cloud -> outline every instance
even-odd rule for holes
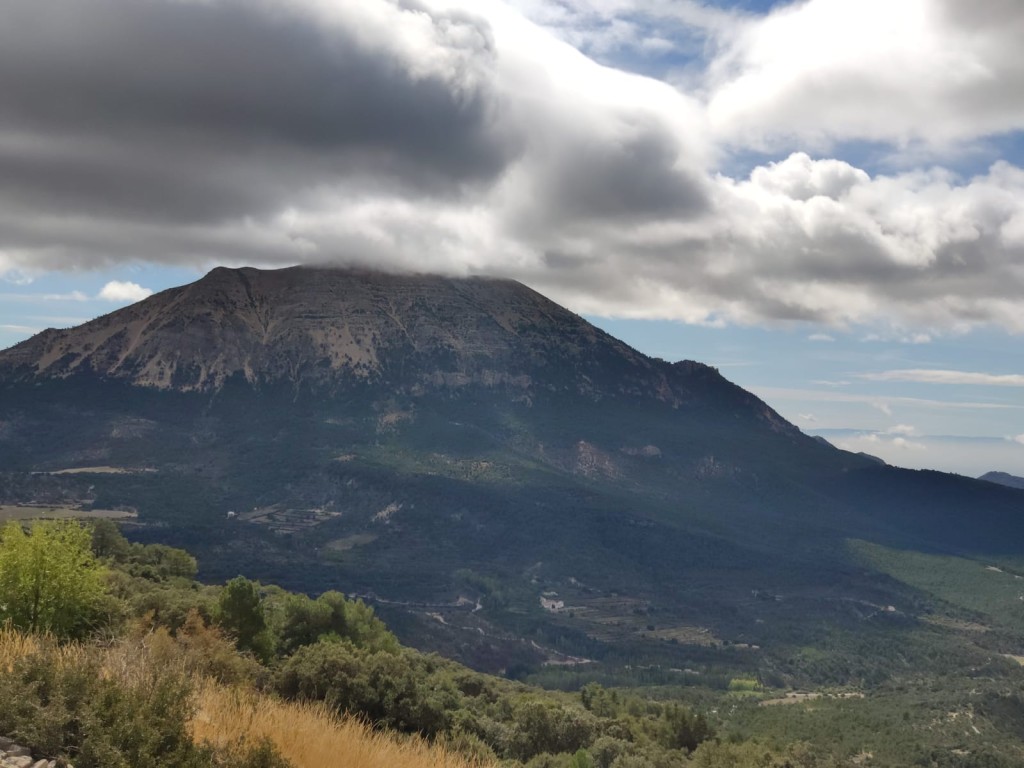
[[[127,302],[135,302],[140,301],[152,295],[153,291],[143,287],[133,282],[109,281],[101,290],[98,294],[97,298],[107,301],[122,303]]]
[[[836,446],[844,450],[855,452],[867,452],[878,451],[882,448],[899,451],[924,451],[928,449],[925,443],[918,441],[912,441],[900,436],[894,437],[877,433],[867,433],[850,437],[837,439],[833,441]]]
[[[768,402],[787,401],[834,403],[861,403],[869,405],[888,415],[892,415],[892,406],[922,407],[933,410],[1024,410],[1024,404],[929,399],[925,398],[888,396],[881,400],[877,396],[834,391],[780,387],[750,386],[750,390]]]
[[[33,277],[29,274],[20,270],[14,269],[2,269],[2,257],[0,257],[0,280],[18,286],[30,285],[33,281]]]
[[[656,219],[684,220],[707,207],[712,182],[702,169],[703,140],[682,128],[701,119],[698,104],[665,84],[606,70],[499,5],[489,6],[492,20],[464,8],[373,0],[355,4],[222,0],[194,4],[159,0],[127,6],[114,0],[58,0],[45,15],[29,0],[10,2],[0,39],[0,195],[8,270],[26,264],[63,268],[139,258],[168,261],[286,263],[309,260],[379,262],[452,271],[515,266],[517,255],[535,263],[569,249],[594,219],[620,229]]]
[[[1024,445],[1024,434],[1021,434],[1014,437],[1010,438],[1009,439],[1017,443]]]
[[[862,66],[837,36],[846,12],[836,0],[813,0],[760,17],[712,10],[699,3],[523,0],[519,3],[543,28],[497,0],[370,0],[344,4],[317,0],[146,0],[53,0],[43,13],[35,0],[9,0],[0,38],[0,272],[91,268],[145,261],[194,266],[315,262],[520,278],[581,313],[672,319],[705,325],[810,322],[841,328],[859,324],[911,341],[988,324],[1024,333],[1024,170],[1003,161],[966,180],[938,167],[877,176],[835,157],[796,151],[738,177],[724,173],[732,150],[771,145],[791,127],[806,141],[855,137],[938,143],[1017,126],[1016,4],[982,0],[990,16],[936,3],[921,27],[922,0],[897,8],[869,0],[853,30],[878,21],[879,34],[857,37]],[[651,19],[667,19],[707,42],[712,62],[684,88],[600,65],[568,44],[590,17],[629,46],[655,39]],[[904,61],[893,41],[910,28],[909,51],[924,58],[907,73],[887,70]],[[821,52],[827,89],[808,81],[813,52]],[[950,41],[949,61],[971,64],[951,82],[941,44]],[[736,98],[762,85],[775,101]],[[849,109],[865,111],[839,133]],[[924,76],[916,101],[909,82]],[[985,65],[993,83],[976,80]]]
[[[1020,446],[1000,438],[972,436],[938,436],[924,435],[902,443],[872,433],[834,434],[826,430],[823,435],[836,446],[848,451],[869,453],[897,466],[954,472],[976,477],[993,470],[1019,474],[1020,458]]]
[[[12,331],[20,333],[33,334],[38,333],[41,329],[23,325],[15,324],[0,324],[0,330],[8,331]]]
[[[157,2],[124,4],[115,0],[57,0],[45,16],[27,0],[16,0],[4,10],[9,22],[0,33],[0,84],[6,96],[0,110],[4,128],[0,150],[2,193],[22,207],[64,207],[84,216],[129,215],[135,221],[201,223],[276,212],[284,195],[298,197],[337,176],[369,176],[437,190],[497,174],[516,148],[492,122],[498,115],[489,77],[494,45],[486,22],[463,13],[426,13],[379,0],[334,9],[323,3],[223,0],[205,3]]]
[[[874,373],[858,374],[859,378],[875,381],[895,381],[925,383],[1020,387],[1024,386],[1024,375],[1016,374],[996,374],[947,370],[925,369],[906,369],[904,370],[893,370]]]
[[[890,405],[888,402],[875,399],[869,401],[871,406],[887,416],[892,416],[892,410]]]
[[[814,414],[808,413],[798,413],[798,418],[802,421],[809,423],[816,423],[818,420]]]
[[[61,301],[84,302],[89,300],[89,296],[81,291],[76,290],[66,293],[53,294],[55,293],[43,294],[39,298],[44,301]],[[23,295],[18,298],[25,299],[32,299],[31,295]]]
[[[996,0],[964,3],[960,0],[905,0],[896,4],[883,0],[810,0],[780,7],[761,19],[751,19],[720,40],[721,47],[709,69],[709,118],[714,130],[737,144],[765,149],[788,145],[795,140],[823,148],[838,141],[861,140],[890,143],[901,148],[921,144],[934,149],[1024,128],[1024,62],[1016,52],[1024,31],[1024,8],[1019,3]]]
[[[894,332],[885,334],[871,333],[867,334],[861,338],[861,342],[892,342],[906,344],[926,344],[931,343],[932,337],[930,334],[921,332],[908,334],[900,332]]]
[[[835,338],[831,335],[820,333],[816,333],[808,336],[808,340],[814,342],[834,342]]]
[[[909,436],[915,434],[916,430],[913,425],[898,424],[891,427],[886,430],[886,434],[891,435],[898,435]]]
[[[906,450],[926,450],[926,446],[922,443],[909,440],[903,437],[893,437],[890,443],[896,448]]]

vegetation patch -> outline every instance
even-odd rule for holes
[[[286,702],[251,689],[230,688],[207,681],[200,688],[197,698],[197,712],[190,726],[196,741],[224,749],[240,743],[268,741],[296,768],[319,768],[335,764],[343,754],[346,768],[475,768],[486,764],[440,744],[432,744],[420,738],[402,737],[373,727],[357,717],[343,717],[323,702],[307,703]]]
[[[656,639],[679,643],[679,644],[709,647],[716,647],[722,645],[722,641],[718,638],[714,634],[709,628],[697,626],[674,626],[646,631],[648,636]]]
[[[22,504],[0,505],[0,522],[15,521],[44,520],[71,519],[100,519],[123,520],[137,517],[137,513],[133,510],[122,510],[87,508],[79,506],[65,506]]]
[[[1021,601],[1024,596],[1024,577],[1006,569],[994,567],[988,562],[961,557],[928,554],[894,549],[863,541],[852,541],[849,546],[867,564],[951,606],[984,615],[990,624],[1024,631],[1024,613],[1021,609]],[[963,617],[951,617],[960,620],[960,628],[965,626]],[[973,626],[979,622],[968,622]]]
[[[366,534],[357,534],[333,540],[327,543],[324,548],[330,552],[345,552],[359,546],[363,546],[371,543],[379,537],[375,534]]]
[[[93,474],[108,475],[127,475],[147,473],[154,473],[158,471],[154,468],[133,468],[109,466],[91,466],[87,467],[76,467],[50,471],[48,474],[57,475]]]
[[[291,534],[304,531],[341,516],[341,511],[320,507],[316,508],[298,509],[288,508],[282,505],[257,508],[239,515],[239,519],[248,522],[266,526],[276,533],[283,534]]]

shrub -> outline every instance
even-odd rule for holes
[[[449,726],[450,711],[459,705],[458,691],[447,677],[436,674],[430,658],[411,652],[398,653],[370,652],[356,648],[347,642],[322,641],[314,645],[301,648],[283,664],[277,678],[277,689],[284,696],[304,700],[325,701],[338,710],[365,717],[376,724],[406,732],[416,732],[429,736],[437,735]]]

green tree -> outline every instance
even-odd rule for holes
[[[285,599],[283,625],[280,632],[279,654],[288,655],[301,646],[313,644],[325,635],[334,635],[340,638],[345,637],[347,624],[346,615],[347,602],[341,593],[332,591],[320,595],[315,601],[304,595],[289,594]]]
[[[569,763],[569,768],[595,768],[593,760],[587,750],[580,748],[573,755]]]
[[[220,596],[218,607],[218,623],[235,637],[239,649],[251,651],[261,658],[268,659],[270,652],[270,638],[259,592],[255,583],[239,575],[227,583]]]
[[[342,636],[352,641],[357,647],[389,653],[396,653],[401,649],[397,639],[375,615],[372,607],[364,604],[362,600],[345,601],[338,592],[322,594],[321,599],[327,599],[332,608],[332,613],[337,614],[339,603],[344,606],[344,630]]]
[[[105,592],[104,568],[96,559],[91,548],[91,532],[75,521],[37,522],[28,533],[16,522],[10,523],[0,531],[0,622],[9,620],[18,628],[35,632],[51,632],[61,637],[81,636],[94,624]]]
[[[158,578],[181,578],[190,580],[194,578],[197,572],[197,560],[185,550],[158,544],[152,544],[141,548],[137,556],[138,563],[151,566]]]
[[[681,749],[689,751],[695,750],[700,744],[713,736],[713,731],[704,716],[698,713],[694,714],[686,708],[672,703],[663,711],[658,734],[658,741],[664,746],[670,749]]]
[[[91,548],[97,558],[104,559],[108,558],[118,563],[125,562],[130,550],[130,544],[113,521],[101,518],[94,521],[92,525]]]

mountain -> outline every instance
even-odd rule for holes
[[[980,480],[986,481],[1013,488],[1020,489],[1024,489],[1024,478],[1003,472],[993,471],[985,474],[979,477]]]
[[[216,269],[193,285],[168,290],[130,307],[66,331],[48,330],[0,354],[0,380],[8,382],[88,376],[164,391],[216,393],[237,379],[255,388],[284,387],[295,391],[328,395],[363,385],[389,388],[396,392],[456,390],[477,386],[529,395],[536,390],[569,391],[591,399],[631,394],[678,406],[693,397],[700,378],[715,378],[707,367],[687,362],[673,368],[649,359],[539,294],[514,281],[476,278],[458,279],[296,267],[276,271]],[[715,384],[745,406],[754,398],[722,381]],[[761,416],[781,429],[794,429],[765,407]]]
[[[723,642],[770,647],[809,639],[838,627],[859,627],[882,606],[897,606],[886,622],[922,610],[921,594],[867,563],[852,541],[959,556],[1016,556],[1024,549],[1024,493],[959,476],[896,469],[807,437],[763,402],[703,364],[650,359],[518,282],[294,267],[275,271],[217,269],[195,283],[166,291],[74,329],[48,330],[0,354],[0,503],[137,511],[132,536],[196,550],[207,579],[242,574],[312,592],[337,587],[372,599],[405,638],[492,669],[579,656],[682,668],[701,659],[717,665]],[[733,657],[730,663],[757,665],[759,657]]]

